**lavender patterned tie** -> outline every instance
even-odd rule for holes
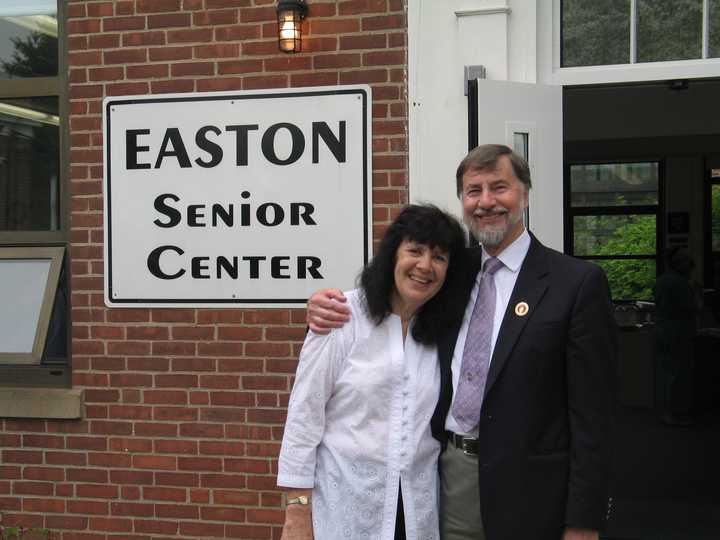
[[[480,412],[489,366],[493,325],[496,302],[496,289],[493,277],[494,273],[504,265],[498,258],[488,257],[484,263],[478,293],[469,324],[464,349],[458,387],[455,392],[452,408],[452,415],[464,432],[468,433],[478,425],[480,418]]]

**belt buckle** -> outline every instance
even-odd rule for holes
[[[477,445],[478,439],[473,437],[468,437],[462,436],[462,449],[464,454],[470,456],[477,456],[478,452]]]

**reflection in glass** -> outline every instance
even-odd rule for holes
[[[656,252],[656,216],[652,214],[646,215],[628,214],[620,215],[575,216],[573,220],[574,242],[574,255],[580,256],[654,255]]]
[[[708,0],[709,18],[709,57],[713,58],[720,57],[720,0]]]
[[[608,259],[592,260],[592,262],[602,267],[606,274],[610,285],[612,300],[638,300],[653,301],[653,289],[656,279],[656,261],[652,259],[636,259],[632,260]]]
[[[58,73],[58,36],[57,9],[55,2],[44,0],[25,0],[19,10],[9,6],[0,6],[0,79],[39,77],[56,77]]]
[[[0,231],[16,231],[59,230],[59,136],[58,101],[57,97],[0,100]]]
[[[617,64],[625,64],[630,62],[630,0],[562,0],[562,34],[561,67]]]
[[[712,252],[720,252],[720,184],[716,184],[712,185],[711,196],[711,223],[712,245]]]
[[[637,0],[637,62],[650,62],[702,58],[702,0]]]
[[[570,168],[571,196],[571,206],[576,207],[646,205],[654,205],[658,203],[658,188],[659,170],[657,162],[644,162],[642,163],[624,163],[573,165]]]

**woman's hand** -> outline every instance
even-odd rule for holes
[[[301,505],[295,504],[287,507],[286,512],[282,535],[280,540],[313,540],[312,514],[311,505]]]
[[[325,334],[329,333],[331,329],[341,327],[350,320],[350,308],[346,305],[347,298],[337,289],[323,289],[314,293],[308,300],[306,320],[309,327],[312,331],[318,334]]]

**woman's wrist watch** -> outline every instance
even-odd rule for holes
[[[310,499],[307,495],[303,495],[293,498],[287,499],[286,504],[287,506],[296,504],[299,505],[305,506],[310,504]]]

